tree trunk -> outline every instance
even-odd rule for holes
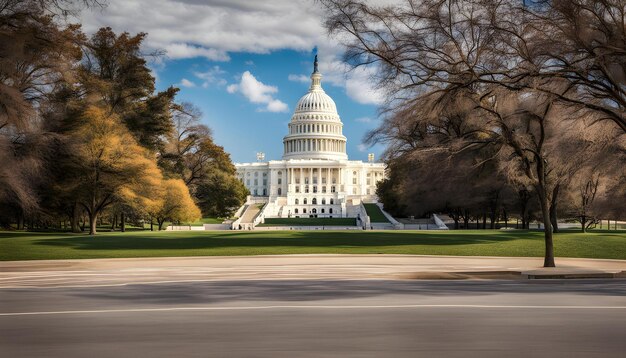
[[[122,211],[120,215],[120,228],[121,232],[125,232],[125,215],[123,211]]]
[[[549,208],[549,201],[542,187],[538,192],[544,225],[545,256],[544,257],[544,267],[555,267],[554,251],[553,246],[553,237],[552,233],[550,217]]]
[[[582,232],[585,233],[586,231],[586,216],[582,215],[584,216],[581,216],[581,220],[580,220],[582,228]]]
[[[557,211],[558,196],[560,188],[560,184],[558,184],[554,187],[553,191],[552,198],[551,198],[549,211],[550,217],[550,221],[552,226],[552,230],[555,234],[559,232],[558,226]]]
[[[115,231],[116,226],[117,222],[117,214],[113,214],[111,226],[111,231]]]
[[[90,228],[89,235],[95,235],[97,231],[97,218],[98,220],[97,214],[93,213],[89,213],[89,220]]]
[[[23,230],[24,228],[24,217],[23,212],[19,212],[17,216],[17,230]]]
[[[159,231],[163,230],[162,229],[162,226],[165,220],[161,220],[157,218],[158,230]]]
[[[79,208],[77,203],[74,203],[74,204],[72,208],[72,212],[70,216],[70,221],[71,231],[75,233],[81,232],[82,231],[79,225],[79,221],[80,219],[78,214],[80,213]]]
[[[483,212],[482,229],[485,230],[486,228],[486,224],[487,216],[486,212]]]
[[[150,231],[154,231],[153,225],[154,227],[153,219],[154,218],[150,217]]]
[[[505,229],[508,228],[508,214],[505,207],[504,209],[503,207],[503,216],[505,223]]]

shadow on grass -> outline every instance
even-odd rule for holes
[[[158,234],[143,233],[139,235],[130,233],[110,235],[106,234],[94,237],[82,235],[38,240],[33,242],[38,245],[73,248],[79,250],[150,250],[240,248],[289,247],[293,248],[304,247],[356,248],[361,247],[420,245],[461,245],[488,244],[516,240],[541,239],[540,235],[525,232],[505,233],[493,233],[489,235],[482,233],[458,233],[434,234],[426,232],[356,232],[352,231],[332,232],[237,232],[186,234],[174,233],[169,235],[164,233]]]

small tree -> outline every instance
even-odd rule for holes
[[[182,180],[178,179],[168,179],[162,181],[159,190],[160,198],[154,202],[148,210],[149,214],[157,220],[158,230],[162,230],[163,223],[168,220],[174,222],[187,222],[194,221],[201,218],[201,214],[200,210],[196,205],[190,195],[188,188]]]
[[[244,203],[249,192],[242,182],[232,175],[225,172],[216,170],[198,185],[196,191],[196,195],[198,202],[203,214],[207,216],[228,217],[239,207]]]

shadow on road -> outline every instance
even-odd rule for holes
[[[192,304],[225,303],[237,301],[258,301],[311,302],[340,299],[369,298],[385,295],[398,295],[436,297],[447,297],[467,295],[482,296],[501,294],[509,294],[542,295],[547,293],[558,294],[596,295],[626,297],[626,280],[579,280],[528,282],[492,281],[383,281],[376,280],[350,281],[286,280],[284,281],[249,281],[203,282],[167,284],[147,284],[105,288],[73,289],[72,295],[84,298],[99,299],[149,304]],[[549,304],[559,304],[559,302],[545,302]]]

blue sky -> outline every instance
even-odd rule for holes
[[[344,134],[348,139],[348,154],[351,159],[366,160],[368,152],[374,152],[378,157],[383,148],[365,148],[362,144],[363,135],[378,124],[377,109],[382,97],[371,85],[370,76],[375,69],[360,69],[352,72],[341,60],[342,48],[337,39],[328,38],[322,26],[322,11],[315,2],[304,0],[281,0],[258,2],[239,0],[109,0],[108,6],[101,11],[83,11],[80,19],[87,34],[103,26],[110,26],[116,31],[147,32],[146,51],[157,49],[167,51],[166,57],[151,65],[157,80],[158,90],[173,85],[181,88],[177,100],[191,102],[201,109],[204,114],[203,122],[213,130],[215,141],[227,150],[235,162],[255,161],[255,152],[264,151],[267,159],[280,159],[282,155],[282,138],[287,132],[287,124],[297,101],[308,89],[314,53],[318,51],[323,88],[335,101],[344,126]],[[134,16],[139,10],[143,16]]]

